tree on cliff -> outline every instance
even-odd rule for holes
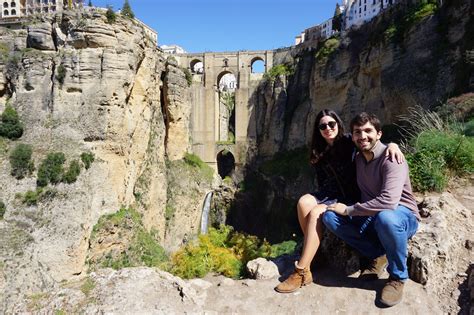
[[[341,31],[342,23],[342,13],[340,7],[340,6],[337,2],[333,18],[332,29],[335,31]]]
[[[128,0],[125,0],[121,11],[121,14],[125,17],[133,19],[135,16],[132,10]]]

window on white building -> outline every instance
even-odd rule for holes
[[[14,9],[11,10],[11,15],[17,15],[16,10]]]
[[[8,8],[8,3],[6,2],[4,2],[3,5],[4,8]]]
[[[8,10],[4,10],[3,14],[4,16],[8,16],[9,15],[9,11]]]
[[[15,2],[11,2],[10,6],[12,7],[16,7],[16,3]]]

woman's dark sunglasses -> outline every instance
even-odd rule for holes
[[[318,128],[323,131],[324,129],[325,131],[328,125],[330,129],[334,129],[337,124],[337,122],[335,121],[331,121],[326,124],[327,123],[323,123],[319,124]]]

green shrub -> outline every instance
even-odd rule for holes
[[[188,84],[188,86],[191,86],[192,84],[193,78],[191,73],[189,69],[185,68],[181,68],[181,69],[185,75],[186,80]]]
[[[442,191],[446,186],[451,178],[471,174],[474,170],[474,138],[463,136],[461,127],[460,129],[456,123],[442,120],[437,113],[428,111],[418,107],[410,110],[409,114],[400,118],[407,124],[403,129],[408,142],[404,144],[408,151],[407,158],[410,168],[410,176],[414,189],[420,191]]]
[[[66,77],[66,69],[62,63],[57,67],[57,72],[55,76],[55,77],[61,85],[63,85],[65,77]]]
[[[233,231],[232,227],[228,226],[222,226],[218,229],[210,228],[208,234],[200,235],[196,242],[188,244],[172,255],[170,271],[174,274],[183,278],[203,277],[210,272],[215,272],[229,277],[236,278],[243,276],[244,272],[244,268],[247,262],[258,257],[269,257],[271,253],[271,247],[269,243],[264,240],[260,240],[255,236],[248,235]]]
[[[466,136],[473,137],[474,137],[474,119],[469,120],[464,126],[463,134]]]
[[[40,199],[43,190],[42,188],[38,188],[34,191],[28,190],[24,195],[22,201],[22,203],[29,205],[27,206],[37,205],[37,204]]]
[[[333,37],[328,39],[322,43],[322,44],[316,53],[315,57],[317,61],[325,62],[329,57],[329,56],[333,54],[339,46],[340,42],[339,38],[337,38]]]
[[[20,122],[18,114],[14,108],[9,105],[7,105],[4,111],[1,116],[0,127],[0,136],[5,137],[11,139],[16,139],[21,137],[23,133],[23,127],[21,122]]]
[[[109,267],[115,269],[138,266],[159,267],[163,266],[168,258],[165,251],[157,241],[157,233],[153,230],[149,232],[144,228],[141,220],[141,216],[135,209],[122,207],[117,213],[106,215],[101,217],[98,222],[93,228],[91,239],[94,239],[99,232],[103,233],[112,230],[118,230],[124,233],[131,233],[131,237],[130,241],[127,245],[126,249],[118,253],[114,253],[110,252],[100,259],[96,263],[102,267]]]
[[[64,153],[60,152],[54,153],[49,153],[46,158],[41,164],[38,170],[37,180],[37,184],[39,187],[43,187],[50,183],[55,184],[60,182],[63,177],[63,171],[64,173],[63,165],[65,161],[65,157]]]
[[[291,240],[280,243],[276,244],[275,244],[271,246],[271,252],[270,257],[276,257],[287,254],[292,254],[295,250],[298,242]]]
[[[107,21],[108,24],[112,24],[116,22],[116,13],[114,11],[112,6],[109,5],[108,4],[106,13],[105,13]]]
[[[293,75],[295,70],[294,71],[294,67],[289,64],[280,64],[273,66],[269,71],[264,74],[264,78],[273,81],[277,77],[281,75],[288,76]]]
[[[212,181],[214,171],[213,170],[213,169],[200,159],[197,155],[189,153],[186,153],[183,159],[185,163],[195,169],[199,170],[206,180],[211,181]]]
[[[448,175],[445,169],[445,162],[441,153],[435,153],[423,151],[418,151],[415,153],[406,155],[406,158],[409,165],[411,182],[414,190],[422,192],[427,191],[442,191],[446,186],[448,179]]]
[[[83,152],[80,157],[81,157],[81,161],[82,161],[86,170],[90,168],[91,164],[94,162],[95,158],[94,154],[91,152]]]
[[[76,181],[78,176],[79,176],[81,169],[79,162],[77,160],[73,160],[70,164],[68,169],[64,174],[62,180],[62,181],[67,183],[70,184]]]
[[[309,157],[308,151],[306,147],[302,147],[300,148],[288,151],[284,151],[276,153],[274,157],[270,160],[265,161],[260,167],[259,170],[263,173],[268,176],[282,176],[287,179],[294,179],[298,177],[302,170],[309,168]]]
[[[32,147],[29,145],[20,143],[16,145],[16,146],[13,150],[10,155],[11,175],[18,179],[22,179],[27,175],[32,173],[34,170],[34,163],[31,159],[32,153]]]
[[[0,200],[0,220],[3,219],[4,215],[6,211],[6,206],[4,202]]]

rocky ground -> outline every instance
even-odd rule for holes
[[[424,197],[423,220],[416,238],[410,243],[411,277],[424,285],[411,280],[406,283],[403,302],[391,308],[386,308],[378,302],[385,280],[367,282],[357,279],[358,273],[349,275],[334,266],[318,264],[313,266],[314,282],[292,294],[279,294],[272,289],[291,272],[293,260],[297,257],[284,256],[273,262],[258,263],[253,269],[259,269],[253,276],[260,280],[248,279],[236,280],[209,274],[203,279],[184,280],[155,268],[128,268],[116,271],[111,269],[101,269],[78,281],[60,283],[56,290],[30,295],[22,302],[9,309],[13,313],[31,312],[42,313],[126,314],[221,313],[250,314],[297,314],[301,313],[366,314],[473,314],[471,307],[474,288],[472,237],[472,203],[474,188],[471,178],[471,184],[450,188],[451,192]]]

